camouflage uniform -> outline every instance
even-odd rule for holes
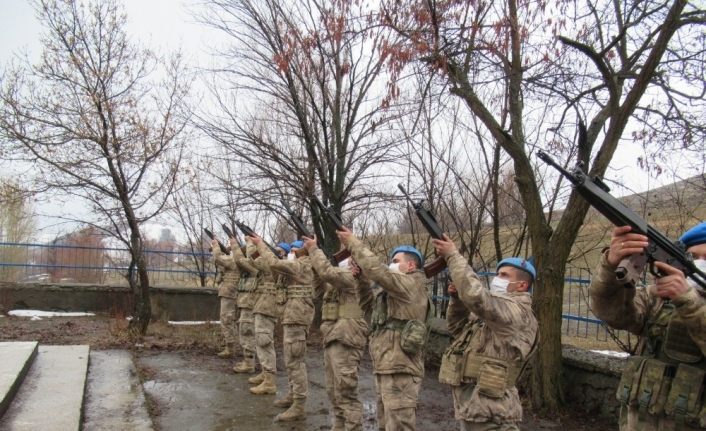
[[[279,276],[272,273],[264,259],[257,258],[251,262],[260,272],[261,279],[256,291],[255,302],[253,310],[255,318],[255,329],[257,356],[262,368],[263,372],[276,373],[276,353],[274,343],[274,333],[276,322],[280,314],[281,314],[277,302],[276,287]],[[248,244],[248,254],[253,255],[257,248],[252,244]]]
[[[219,245],[211,249],[214,259],[214,263],[219,271],[218,290],[218,294],[220,301],[220,325],[225,341],[227,350],[236,343],[236,320],[237,290],[240,274],[232,255],[227,255],[221,252]]]
[[[607,263],[607,251],[603,255],[590,286],[591,305],[595,315],[616,329],[624,329],[641,337],[637,347],[637,356],[630,357],[623,373],[616,397],[622,402],[620,418],[620,430],[706,429],[706,400],[704,382],[706,371],[706,300],[703,293],[692,287],[681,295],[668,301],[654,295],[649,288],[626,288],[616,281],[615,267]]]
[[[333,424],[332,431],[349,431],[362,429],[362,405],[358,397],[358,374],[360,362],[367,339],[368,329],[360,303],[360,292],[369,290],[371,286],[354,277],[350,269],[331,266],[325,254],[318,248],[311,252],[312,267],[325,286],[323,298],[321,332],[323,337],[326,390],[333,409]]]
[[[405,323],[411,320],[425,321],[428,308],[428,298],[425,278],[421,270],[405,274],[391,270],[359,239],[352,237],[348,242],[347,247],[365,276],[380,287],[376,293],[369,349],[373,364],[373,371],[376,378],[378,428],[389,430],[414,430],[416,426],[416,408],[419,391],[424,373],[423,349],[413,354],[409,354],[402,350],[401,335]]]
[[[516,423],[522,420],[522,408],[515,382],[533,350],[538,332],[538,323],[531,308],[531,295],[526,292],[518,292],[498,294],[489,291],[457,251],[446,259],[450,273],[458,292],[458,298],[452,297],[447,308],[447,321],[453,340],[443,357],[440,372],[440,381],[452,385],[455,415],[463,430],[503,430],[518,429]]]
[[[233,252],[234,259],[241,271],[247,271],[251,276],[241,279],[244,281],[239,284],[237,305],[240,313],[239,324],[239,333],[240,341],[243,351],[244,362],[250,362],[254,361],[255,349],[255,342],[252,310],[254,303],[254,296],[253,292],[257,286],[258,279],[255,275],[257,271],[247,258],[243,254],[239,246]]]
[[[279,259],[261,242],[257,248],[260,255],[269,266],[270,270],[285,277],[286,295],[282,317],[283,331],[284,357],[288,375],[289,392],[293,401],[291,409],[298,408],[303,415],[303,406],[308,394],[308,386],[307,371],[305,362],[306,350],[306,340],[308,336],[308,331],[314,316],[313,294],[312,289],[313,274],[309,256],[303,256],[292,261]]]

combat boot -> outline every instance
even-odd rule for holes
[[[255,362],[253,357],[246,357],[232,368],[235,373],[248,373],[250,374],[255,372]]]
[[[224,348],[221,352],[217,353],[217,356],[221,358],[230,358],[233,356],[234,348],[233,343],[226,343]]]
[[[284,412],[277,415],[275,419],[276,422],[286,422],[300,420],[305,418],[306,414],[304,405],[305,403],[305,399],[293,399],[292,405]]]
[[[250,393],[257,395],[261,395],[276,394],[276,388],[275,377],[273,373],[266,372],[263,379],[262,383],[257,386],[250,388]]]
[[[267,373],[263,370],[262,372],[248,379],[248,383],[255,385],[257,385],[261,384],[264,379],[264,374]]]
[[[275,407],[286,408],[290,407],[292,405],[293,401],[292,395],[290,391],[289,394],[288,392],[285,396],[274,401],[273,404]]]

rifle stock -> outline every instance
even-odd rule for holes
[[[246,250],[245,246],[230,228],[224,223],[223,222],[222,227],[224,231],[229,238],[234,238],[238,243],[242,253],[245,254]]]
[[[338,231],[343,230],[345,226],[339,216],[335,212],[332,208],[324,206],[317,196],[312,196],[315,203],[319,208],[322,214],[326,216],[331,222]],[[335,262],[337,264],[350,257],[351,254],[349,250],[344,248],[333,254],[332,258]]]
[[[208,228],[203,229],[206,234],[211,240],[211,241],[216,240],[220,249],[223,254],[229,255],[230,251],[221,241],[217,239],[214,235]]]
[[[398,184],[398,187],[408,201],[414,209],[415,213],[422,224],[431,237],[435,239],[443,239],[443,232],[432,213],[423,206],[423,200],[416,203],[413,201],[402,184]],[[435,260],[424,265],[423,271],[428,279],[436,275],[442,271],[448,266],[443,256],[438,256]]]
[[[580,163],[570,172],[554,161],[552,157],[540,150],[537,155],[543,161],[557,170],[572,183],[574,189],[592,206],[616,226],[630,226],[633,232],[644,235],[648,237],[648,245],[643,253],[630,256],[622,260],[615,271],[616,277],[621,284],[628,288],[635,287],[646,265],[654,276],[659,277],[664,275],[655,270],[654,261],[660,261],[666,263],[682,271],[686,277],[690,276],[702,289],[706,289],[706,275],[695,266],[693,261],[687,253],[683,244],[679,242],[673,243],[660,232],[651,226],[640,216],[610,194],[609,189],[600,178],[591,178],[584,172]],[[579,134],[581,140],[585,134],[585,127],[581,124],[583,132]]]
[[[260,235],[257,235],[251,228],[240,221],[235,221],[236,227],[246,236],[256,237]],[[272,251],[275,256],[278,256],[278,253],[274,247],[268,243],[262,238],[263,243]],[[250,256],[254,259],[258,258],[260,252],[256,251]]]

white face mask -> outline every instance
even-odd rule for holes
[[[507,293],[507,288],[510,282],[506,279],[503,279],[497,276],[496,276],[491,280],[490,287],[490,291],[494,293]]]
[[[295,253],[294,252],[290,252],[287,256],[287,260],[290,261],[294,261],[296,257]]]
[[[349,259],[345,259],[337,264],[339,268],[344,268],[344,269],[349,267]]]
[[[394,262],[389,264],[389,268],[391,271],[400,272],[400,265],[398,262]]]
[[[694,262],[695,266],[701,271],[705,273],[706,273],[706,260],[704,259],[695,259]],[[692,275],[692,276],[687,278],[687,281],[689,285],[695,288],[700,288],[701,286],[691,277],[697,277],[701,278],[700,276],[696,275]]]

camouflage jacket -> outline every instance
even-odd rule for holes
[[[637,354],[645,354],[648,344],[648,339],[652,334],[652,326],[664,305],[665,301],[652,293],[653,289],[647,288],[625,288],[617,282],[615,275],[615,267],[607,263],[607,252],[604,253],[592,279],[589,290],[592,309],[596,316],[604,321],[613,328],[626,330],[642,337],[638,345]],[[695,288],[691,287],[688,291],[670,301],[674,306],[675,317],[685,326],[690,337],[705,356],[706,354],[706,299]]]
[[[393,271],[360,240],[354,237],[349,242],[347,246],[365,276],[380,287],[375,294],[379,296],[384,291],[387,295],[387,316],[394,319],[407,320],[415,319],[424,322],[426,318],[428,299],[425,277],[421,271],[406,274],[399,272]],[[401,347],[401,331],[383,328],[371,333],[369,348],[373,363],[374,374],[389,374],[402,373],[420,377],[424,375],[423,350],[411,356],[404,352]]]
[[[255,291],[258,281],[258,270],[254,266],[251,259],[247,258],[241,251],[240,247],[237,247],[233,254],[235,262],[242,274],[247,273],[249,277],[241,278],[243,282],[239,284],[238,291],[238,296],[237,307],[242,308],[249,309],[253,308],[255,297]]]
[[[222,278],[219,280],[218,287],[218,296],[235,299],[238,294],[237,290],[240,274],[232,255],[227,255],[221,252],[220,247],[216,246],[211,249],[214,259],[214,263],[218,270],[222,274]]]
[[[323,297],[324,307],[328,304],[343,306],[350,304],[360,309],[360,318],[339,318],[335,320],[323,320],[320,328],[322,333],[324,346],[334,341],[338,341],[345,345],[355,348],[364,349],[367,339],[368,326],[363,316],[363,310],[361,306],[361,291],[368,291],[371,287],[363,281],[355,278],[349,269],[334,267],[329,263],[328,259],[321,249],[315,249],[310,255],[313,269],[325,286]]]
[[[282,324],[311,326],[314,316],[313,293],[313,274],[309,256],[303,256],[292,261],[279,259],[275,256],[269,248],[262,243],[256,247],[260,255],[259,259],[263,259],[273,274],[281,274],[284,278],[284,285],[286,289],[286,301],[283,308],[282,317]]]
[[[452,297],[448,305],[447,314],[448,327],[454,339],[464,333],[464,328],[475,321],[480,325],[470,338],[464,352],[471,355],[476,354],[516,363],[525,362],[532,351],[538,332],[538,323],[531,308],[531,297],[529,293],[523,292],[500,294],[491,293],[458,252],[446,259],[450,273],[458,292],[458,298]],[[491,398],[479,393],[474,382],[467,382],[457,386],[452,386],[456,419],[474,422],[487,422],[500,423],[517,422],[522,420],[522,408],[516,386],[508,387],[501,398]]]
[[[261,255],[254,259],[250,257],[257,251],[257,247],[248,241],[247,247],[247,251],[250,261],[254,268],[258,270],[258,274],[259,280],[254,295],[254,300],[253,313],[261,314],[269,317],[278,318],[281,314],[276,302],[276,282],[279,276],[271,271],[269,265]]]

